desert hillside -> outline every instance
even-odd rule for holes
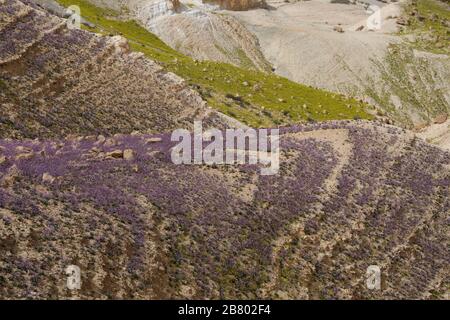
[[[229,63],[240,67],[260,70],[268,73],[272,71],[297,83],[360,99],[376,108],[375,114],[390,123],[417,131],[431,142],[450,150],[450,145],[432,125],[442,123],[441,119],[450,117],[450,63],[449,52],[450,12],[448,4],[439,0],[404,0],[400,1],[354,0],[336,1],[332,0],[288,1],[271,0],[260,4],[256,1],[211,1],[181,0],[175,5],[171,0],[124,0],[119,7],[109,0],[76,0],[82,3],[89,2],[121,13],[122,17],[136,19],[171,47],[195,59]],[[276,124],[290,124],[290,120],[276,115]],[[228,110],[245,123],[247,116]],[[444,137],[450,133],[450,121],[447,121]],[[58,0],[68,6],[69,0]]]
[[[261,177],[257,165],[217,166],[174,165],[170,160],[171,143],[168,135],[149,135],[119,136],[108,139],[91,137],[43,142],[1,140],[0,188],[1,298],[67,298],[73,295],[80,298],[280,298],[284,299],[377,298],[443,298],[449,285],[448,224],[450,209],[450,155],[424,143],[394,127],[382,127],[366,123],[339,122],[282,129],[280,174]],[[76,293],[69,292],[61,273],[68,264],[78,264],[83,275],[83,288]],[[365,286],[365,269],[372,263],[383,267],[382,291],[370,291]]]
[[[419,138],[416,133],[391,124],[397,118],[378,113],[384,110],[349,96],[294,82],[250,63],[247,67],[219,61],[199,60],[174,49],[153,34],[132,9],[154,4],[154,0],[91,0],[0,0],[0,299],[449,299],[450,152],[429,143],[444,144],[449,141],[446,113],[441,113]],[[192,131],[194,120],[202,120],[204,127],[216,128],[219,133],[231,128],[279,129],[279,149],[271,141],[269,149],[279,150],[279,169],[275,175],[261,175],[262,164],[175,164],[171,156],[176,143],[170,137],[174,129],[188,129],[187,136],[198,139]],[[238,21],[250,12],[220,11],[210,4],[169,1],[175,10],[166,16],[180,18],[181,11],[212,6],[210,15],[226,15],[221,21]],[[68,29],[64,6],[71,1],[81,6],[82,29]],[[262,12],[269,17],[293,14],[298,3],[286,4],[275,11],[279,3],[271,0]],[[367,285],[367,267],[376,265],[381,269],[380,289],[374,290]],[[70,288],[65,268],[74,265],[80,268],[80,288]],[[248,26],[251,42],[260,36]],[[375,33],[372,37],[395,37]],[[423,43],[422,54],[430,43]],[[285,28],[289,19],[279,26]]]
[[[184,54],[170,47],[154,34],[150,32],[139,22],[127,16],[123,16],[123,12],[97,6],[85,0],[60,0],[64,5],[69,6],[75,3],[82,12],[82,18],[90,21],[88,25],[82,25],[85,30],[108,36],[119,35],[127,39],[131,50],[142,53],[147,57],[162,66],[164,70],[172,72],[183,78],[192,89],[199,93],[209,106],[247,125],[254,127],[271,127],[281,125],[294,124],[300,121],[317,121],[343,119],[373,119],[376,112],[374,107],[351,97],[333,93],[294,82],[269,72],[254,69],[249,66],[245,67],[240,67],[227,63],[208,60],[198,60]],[[384,122],[390,119],[376,116]],[[38,0],[46,2],[50,0]],[[159,25],[163,24],[160,20]]]

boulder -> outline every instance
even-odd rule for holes
[[[134,160],[134,151],[131,149],[125,149],[123,152],[123,158],[128,161]]]
[[[55,177],[54,177],[48,173],[46,172],[45,172],[42,177],[42,181],[48,183],[53,183],[55,179]]]
[[[434,118],[433,122],[436,124],[441,124],[447,121],[448,115],[444,113],[442,114],[441,114]]]

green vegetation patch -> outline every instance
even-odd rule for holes
[[[374,60],[373,62],[381,72],[382,79],[389,89],[379,92],[374,89],[376,84],[366,86],[366,94],[374,99],[379,106],[386,112],[390,119],[394,119],[405,126],[412,128],[414,124],[411,118],[422,119],[424,123],[429,123],[438,115],[450,112],[450,108],[446,100],[446,88],[438,85],[432,64],[426,59],[414,56],[414,48],[405,43],[390,45],[384,63]],[[392,97],[396,97],[404,106],[401,108],[396,107]]]
[[[354,99],[299,84],[274,74],[241,68],[225,63],[206,61],[198,61],[184,55],[169,47],[156,36],[141,26],[135,21],[124,21],[119,19],[117,13],[97,7],[84,0],[58,0],[63,6],[78,5],[81,9],[81,14],[87,20],[95,24],[95,28],[84,27],[84,29],[107,35],[120,35],[128,39],[132,50],[142,52],[148,57],[162,64],[166,70],[173,72],[186,80],[192,88],[199,92],[206,101],[214,108],[248,125],[255,127],[267,127],[277,125],[285,125],[305,121],[319,121],[341,119],[371,119],[373,116],[367,112],[369,106]]]
[[[414,43],[417,48],[436,53],[450,53],[450,5],[441,1],[435,0],[413,0],[405,6],[405,18],[404,22],[406,25],[403,31],[405,34],[411,33],[415,35]]]
[[[0,90],[6,90],[6,84],[1,78],[0,81]]]

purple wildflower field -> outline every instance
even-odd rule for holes
[[[0,140],[0,149],[5,158],[0,168],[0,203],[3,262],[0,269],[3,297],[70,297],[72,293],[64,287],[65,278],[61,274],[65,264],[76,263],[84,271],[81,297],[120,298],[277,298],[283,293],[293,298],[415,298],[443,295],[449,259],[445,234],[449,219],[450,155],[411,137],[406,140],[401,130],[390,127],[377,127],[364,122],[356,125],[351,122],[334,122],[282,129],[280,174],[261,177],[257,165],[173,165],[170,159],[170,135],[118,135],[108,138],[82,137],[66,140],[36,141]],[[383,264],[386,272],[381,293],[365,289],[364,276],[367,266],[374,263]],[[341,164],[333,138],[345,133],[352,152],[345,163]],[[327,131],[330,142],[307,135]],[[132,158],[123,159],[123,150],[132,150]],[[389,143],[397,151],[389,153],[384,150]],[[335,180],[331,179],[336,168],[340,170]]]

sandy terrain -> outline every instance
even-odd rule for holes
[[[394,29],[395,21],[391,19],[384,22],[381,30],[369,31],[365,22],[369,16],[362,5],[332,4],[328,1],[315,0],[282,5],[275,10],[256,10],[244,12],[228,12],[238,18],[259,38],[264,55],[275,67],[278,74],[285,76],[295,81],[339,92],[352,93],[355,86],[361,87],[361,79],[375,72],[370,59],[381,61],[389,43],[398,41],[397,37],[387,33]],[[388,7],[394,17],[398,9],[394,3]],[[332,29],[338,26],[344,30],[343,34]],[[365,29],[361,31],[353,31],[362,25]],[[378,6],[384,5],[379,1]]]

